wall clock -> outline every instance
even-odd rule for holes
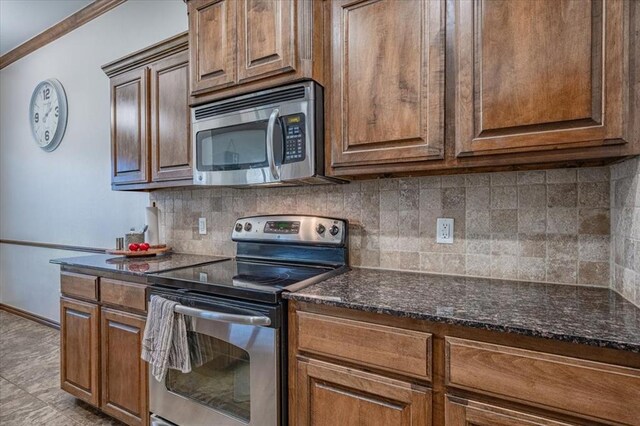
[[[36,87],[32,95],[30,103],[30,115],[29,119],[33,136],[37,144],[45,151],[51,151],[55,150],[61,141],[64,135],[67,123],[67,98],[63,87],[59,81],[55,79],[48,79],[39,83]]]

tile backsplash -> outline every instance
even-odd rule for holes
[[[612,252],[612,288],[640,307],[640,157],[635,158],[611,166],[611,180]]]
[[[588,168],[368,180],[341,185],[314,187],[244,189],[212,188],[189,190],[164,190],[152,193],[151,198],[160,208],[160,237],[178,252],[229,255],[235,254],[235,245],[230,240],[231,229],[237,217],[260,214],[295,213],[343,217],[350,221],[350,252],[352,265],[358,266],[584,285],[610,286],[610,229],[611,225],[610,192],[610,167]],[[438,217],[454,218],[454,244],[436,244],[436,221]],[[198,217],[207,217],[208,232],[205,236],[198,233]],[[629,208],[619,210],[628,215]],[[634,215],[638,219],[637,203]]]

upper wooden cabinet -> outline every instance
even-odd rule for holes
[[[333,166],[396,163],[443,158],[444,150],[444,36],[444,4],[440,1],[407,0],[400,2],[369,0],[342,0],[331,2],[331,21],[332,33],[329,60],[331,69],[330,106],[324,113],[330,114],[331,156]]]
[[[294,31],[295,11],[293,0],[243,0],[238,3],[238,18],[237,22],[238,38],[238,82],[243,83],[249,81],[295,70],[295,35]]]
[[[192,145],[190,141],[191,126],[190,111],[188,107],[189,89],[189,74],[188,51],[183,51],[158,61],[150,66],[151,137],[152,159],[152,180],[156,182],[169,180],[192,179]]]
[[[188,3],[189,17],[191,84],[191,90],[194,94],[224,88],[235,84],[237,80],[236,59],[236,16],[237,0],[193,0]]]
[[[527,1],[496,1],[474,0],[454,2],[454,69],[452,82],[455,88],[455,152],[457,156],[472,156],[519,151],[552,150],[578,144],[585,146],[624,143],[625,97],[630,96],[625,58],[626,42],[629,36],[625,2],[616,0],[568,1],[547,0]]]
[[[154,189],[163,187],[189,185],[192,181],[192,163],[190,127],[188,35],[183,33],[103,66],[103,70],[110,77],[111,95],[112,185],[112,189]]]
[[[188,0],[192,105],[237,94],[244,93],[307,78],[323,83],[323,21],[324,1],[314,0]]]
[[[332,30],[326,34],[325,135],[331,154],[326,168],[331,176],[347,177],[398,174],[445,173],[457,170],[472,171],[536,166],[543,167],[578,165],[585,161],[605,163],[625,156],[640,154],[640,37],[640,2],[617,0],[548,0],[526,1],[496,0],[337,0],[326,2],[325,27]]]
[[[148,72],[146,68],[130,70],[111,79],[111,112],[112,184],[139,183],[148,182],[149,170],[147,134],[147,106]]]

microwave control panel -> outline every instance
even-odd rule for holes
[[[291,163],[304,160],[306,155],[305,148],[306,144],[305,131],[305,118],[304,114],[294,114],[282,117],[282,121],[284,129],[284,159],[283,163]]]

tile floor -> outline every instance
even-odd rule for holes
[[[0,310],[0,425],[5,426],[39,425],[56,426],[105,425],[121,425],[123,424],[103,414],[86,404],[77,400],[59,388],[59,331]]]

